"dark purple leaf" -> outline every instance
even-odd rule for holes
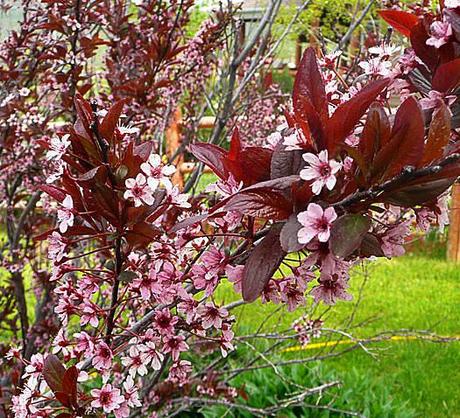
[[[302,158],[303,151],[298,150],[290,151],[286,151],[286,145],[278,144],[273,153],[271,161],[270,174],[271,179],[274,179],[288,176],[298,174],[305,162]]]
[[[224,149],[212,144],[202,143],[197,143],[189,146],[190,152],[200,161],[211,168],[217,176],[224,180],[228,178],[228,171],[225,167],[223,162],[227,155],[227,153]]]
[[[292,252],[296,252],[303,248],[306,244],[300,244],[298,241],[298,232],[303,226],[298,222],[296,212],[289,217],[289,218],[283,226],[281,230],[280,237],[281,246],[285,252],[289,253]]]
[[[423,156],[419,164],[420,167],[428,165],[439,159],[443,156],[445,148],[449,142],[451,131],[451,116],[449,110],[445,104],[443,103],[433,114],[428,134],[428,137],[425,146]]]
[[[244,267],[242,285],[242,291],[243,299],[248,302],[252,302],[261,294],[267,283],[277,270],[286,254],[281,247],[280,240],[280,225],[274,225],[265,237],[259,242],[251,253]]]
[[[432,88],[437,91],[447,93],[452,91],[456,89],[460,84],[460,57],[454,60],[441,65],[437,69],[434,75],[432,82]]]
[[[391,203],[400,206],[411,207],[429,202],[435,199],[450,187],[455,182],[456,176],[451,178],[435,180],[422,184],[410,185],[406,187],[398,189],[397,191],[385,193],[382,197],[381,201]]]
[[[381,79],[373,82],[369,84],[349,100],[340,105],[335,111],[327,124],[326,132],[327,146],[330,156],[334,156],[336,152],[349,134],[353,131],[359,121],[372,103],[389,83],[390,79]]]
[[[245,189],[229,198],[214,214],[230,211],[238,211],[246,215],[251,216],[274,220],[283,220],[288,218],[292,213],[292,203],[285,197],[283,193],[275,189],[267,187],[255,187],[251,189]]]
[[[337,219],[333,224],[331,228],[331,234],[329,244],[332,253],[338,257],[346,258],[359,248],[362,242],[364,236],[368,231],[371,225],[371,221],[369,217],[358,214],[345,214]]]
[[[64,367],[57,356],[53,354],[50,354],[45,358],[43,370],[43,375],[46,382],[53,392],[57,392],[62,390],[62,383],[64,375],[66,371]]]

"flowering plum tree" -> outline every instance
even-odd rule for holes
[[[225,375],[225,358],[235,351],[232,308],[255,299],[281,304],[291,311],[310,300],[330,304],[352,297],[347,291],[351,266],[366,258],[399,256],[414,224],[425,232],[431,224],[446,225],[446,193],[460,173],[458,88],[459,77],[460,4],[446,0],[436,15],[420,7],[418,15],[392,10],[381,11],[382,17],[410,40],[412,46],[401,53],[387,41],[369,51],[369,59],[356,66],[356,84],[350,85],[337,69],[338,52],[318,59],[313,49],[305,51],[295,79],[291,105],[286,104],[285,121],[261,143],[246,145],[239,130],[234,128],[228,149],[215,144],[234,109],[227,100],[220,109],[210,143],[193,142],[188,148],[197,160],[209,166],[219,179],[200,195],[184,194],[170,179],[176,168],[161,155],[160,141],[144,140],[165,130],[161,109],[174,107],[160,101],[177,99],[178,91],[195,91],[192,79],[174,83],[176,68],[163,60],[179,60],[181,47],[165,34],[176,33],[164,22],[180,21],[183,12],[163,13],[165,5],[141,1],[139,23],[145,30],[139,34],[122,26],[132,26],[125,9],[99,4],[113,34],[107,62],[110,93],[102,92],[98,99],[86,100],[78,78],[82,70],[71,66],[67,80],[73,79],[59,112],[72,120],[47,139],[36,126],[28,138],[39,138],[37,145],[25,147],[32,157],[25,169],[32,176],[32,166],[42,160],[51,163],[25,186],[17,185],[25,189],[38,183],[31,207],[42,198],[57,223],[34,229],[34,242],[45,242],[53,271],[47,272],[47,309],[58,316],[42,338],[28,338],[28,324],[23,322],[23,347],[11,347],[6,355],[8,369],[1,390],[11,387],[11,410],[14,417],[173,416],[213,401],[233,408],[245,389],[234,387]],[[19,234],[23,215],[14,223],[14,201],[21,199],[9,190],[11,261],[6,263],[18,284],[22,283],[19,252]],[[320,332],[322,321],[302,318],[293,327],[303,345]],[[218,303],[220,283],[227,277],[244,300],[229,304]],[[210,29],[209,22],[191,47],[201,65],[207,38],[214,36],[221,25]],[[4,124],[4,144],[11,148],[18,140],[18,127]],[[94,46],[104,38],[80,39],[82,21],[77,15],[72,39]],[[272,415],[287,407],[282,403],[267,410],[247,409],[250,413]],[[8,112],[18,112],[10,103],[23,97],[20,89],[5,103]],[[231,64],[242,63],[247,57],[244,47]],[[310,390],[287,406],[301,404],[304,397],[317,392]],[[127,117],[140,131],[119,123]],[[158,97],[165,87],[172,97]],[[4,177],[9,185],[13,169]],[[152,51],[146,44],[160,45]],[[41,90],[34,84],[34,96]],[[189,103],[191,114],[197,109]]]

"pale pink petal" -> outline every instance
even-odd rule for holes
[[[330,234],[330,230],[328,229],[325,231],[323,231],[318,234],[318,240],[321,242],[327,242],[329,240]]]
[[[324,212],[324,217],[327,219],[328,223],[331,223],[337,219],[337,215],[333,207],[328,207]]]
[[[309,227],[303,227],[305,228],[301,228],[298,232],[298,242],[302,244],[306,244],[310,242],[315,236],[316,235],[316,231]]]
[[[303,169],[300,172],[300,177],[305,180],[310,180],[318,177],[318,173],[316,169],[311,167]]]
[[[306,162],[312,165],[318,164],[320,162],[317,156],[311,153],[304,153],[302,157]]]
[[[332,190],[334,187],[336,183],[336,177],[331,175],[331,176],[328,177],[326,181],[326,186],[328,190]]]
[[[319,218],[321,218],[323,215],[323,210],[321,206],[315,203],[310,203],[307,208],[307,211],[310,217]]]

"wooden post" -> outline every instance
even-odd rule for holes
[[[448,260],[455,262],[460,262],[460,183],[454,183],[452,190],[452,198],[450,214],[450,222],[448,242]]]
[[[166,154],[170,159],[180,146],[182,141],[181,134],[181,112],[179,107],[174,114],[173,120],[168,128],[165,133],[166,141]],[[184,176],[181,170],[181,166],[184,161],[184,156],[182,152],[171,162],[178,168],[172,178],[173,184],[178,186],[181,191],[184,185]]]

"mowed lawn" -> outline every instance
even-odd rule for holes
[[[328,381],[337,379],[343,382],[343,386],[332,392],[337,398],[335,405],[343,409],[359,411],[370,417],[460,417],[460,342],[441,343],[416,340],[383,342],[371,345],[376,359],[360,349],[323,362],[297,366],[285,371],[293,380],[299,383]],[[352,330],[354,337],[361,338],[371,336],[383,331],[407,329],[431,331],[443,336],[460,336],[460,267],[438,258],[420,255],[407,255],[395,260],[379,260],[368,267],[368,278],[361,294],[361,300],[354,319],[355,324],[365,323]],[[282,387],[273,383],[277,378],[270,370],[247,373],[235,382],[244,385],[251,396],[250,401],[254,406],[266,405],[277,390],[283,391]],[[355,297],[355,302],[340,302],[325,314],[325,326],[331,328],[341,328],[352,313],[363,279],[362,271],[358,269],[352,277],[352,292]],[[239,328],[245,332],[253,330],[277,308],[273,305],[263,305],[256,303],[235,309]],[[270,320],[272,324],[281,320],[281,328],[289,327],[293,319],[301,315],[300,311],[292,313],[280,311]],[[296,416],[337,416],[341,415],[312,410],[296,411]],[[229,284],[220,297],[227,301],[235,298]],[[295,354],[279,352],[277,359],[292,358]],[[316,350],[305,350],[305,356],[312,356]]]

